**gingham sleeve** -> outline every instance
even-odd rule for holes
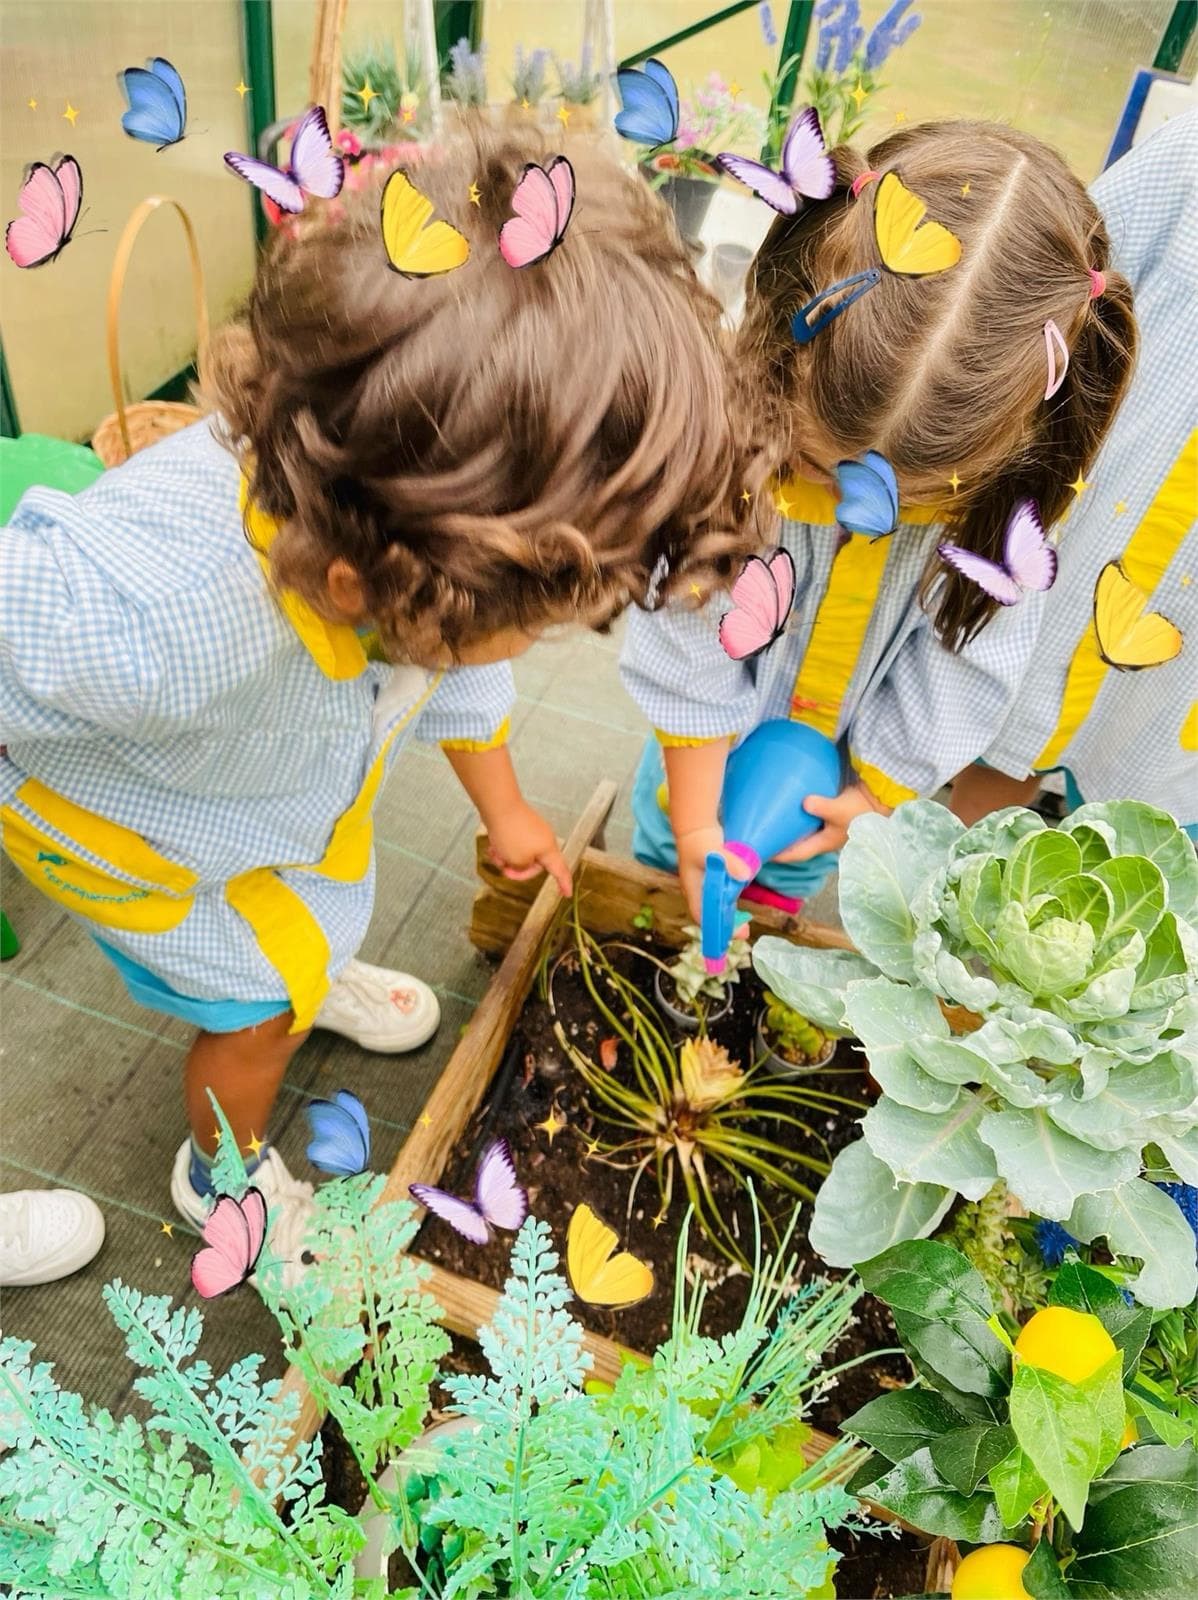
[[[23,737],[81,739],[131,731],[145,712],[147,676],[135,616],[110,587],[95,578],[65,540],[56,540],[54,527],[43,522],[41,526],[16,524],[0,530],[0,746],[16,745]]]
[[[440,743],[448,748],[483,751],[506,743],[510,729],[510,716],[516,698],[511,663],[504,661],[485,666],[459,668],[444,674],[415,728],[415,737],[426,742]]]
[[[667,606],[653,613],[631,610],[619,668],[625,687],[665,742],[712,739],[736,734],[754,725],[757,719],[755,679],[748,663],[732,661],[720,646],[718,634],[719,606],[714,602],[699,610]]]
[[[1015,606],[1001,609],[972,641],[955,655],[936,638],[932,619],[924,611],[879,680],[868,687],[847,731],[853,767],[883,802],[892,806],[916,795],[931,795],[987,750],[1011,710],[1035,648],[1043,616],[1043,596],[1029,594]]]

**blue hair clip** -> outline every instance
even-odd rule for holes
[[[870,268],[831,285],[815,296],[794,315],[791,325],[793,338],[799,345],[808,343],[846,309],[880,282],[882,274],[878,268]],[[844,290],[852,290],[843,299],[823,312],[811,323],[808,318],[835,295]]]

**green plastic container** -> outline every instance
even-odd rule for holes
[[[84,446],[36,434],[24,434],[15,439],[0,438],[0,523],[7,522],[21,497],[29,487],[44,486],[74,494],[87,487],[105,468],[93,451]]]

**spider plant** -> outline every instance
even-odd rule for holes
[[[801,1113],[825,1114],[841,1107],[860,1109],[856,1101],[767,1075],[758,1063],[745,1071],[702,1031],[677,1049],[663,1030],[652,1001],[613,964],[612,953],[622,950],[656,961],[641,949],[618,943],[603,946],[581,926],[576,902],[573,911],[574,944],[547,975],[546,991],[557,1039],[583,1078],[598,1118],[612,1130],[612,1137],[597,1143],[609,1162],[636,1171],[629,1199],[630,1210],[640,1178],[652,1166],[660,1200],[655,1226],[665,1219],[679,1182],[705,1235],[728,1258],[744,1265],[748,1260],[712,1189],[713,1176],[721,1168],[742,1188],[755,1178],[791,1195],[813,1200],[813,1189],[794,1171],[795,1167],[822,1178],[830,1164],[813,1147],[826,1151],[826,1143]],[[565,962],[576,966],[599,1016],[623,1048],[628,1070],[621,1077],[608,1070],[567,1033],[557,1016],[553,981]]]

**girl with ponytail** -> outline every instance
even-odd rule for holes
[[[707,852],[721,845],[717,806],[730,745],[768,717],[793,716],[839,740],[846,786],[836,800],[808,802],[826,826],[765,869],[758,881],[771,898],[796,905],[825,879],[853,816],[935,791],[989,748],[1010,712],[1039,635],[1045,595],[1023,590],[1016,604],[1004,604],[965,570],[976,557],[1002,571],[1011,516],[1022,502],[1033,501],[1046,532],[1070,510],[1119,407],[1135,361],[1136,333],[1129,283],[1113,266],[1103,218],[1080,183],[1047,145],[999,124],[960,121],[904,128],[863,154],[845,146],[832,152],[832,192],[777,218],[756,259],[733,359],[750,398],[746,428],[774,465],[779,526],[768,531],[795,562],[795,599],[788,630],[752,661],[728,659],[711,611],[672,609],[632,617],[623,665],[626,683],[659,733],[644,754],[634,795],[637,853],[655,865],[678,863],[694,905]],[[868,452],[879,452],[897,479],[899,509],[889,528],[854,531],[834,484],[837,467]],[[920,244],[933,238],[943,247],[916,264]],[[954,566],[940,555],[942,545],[965,553]],[[894,238],[895,197],[908,209]]]

